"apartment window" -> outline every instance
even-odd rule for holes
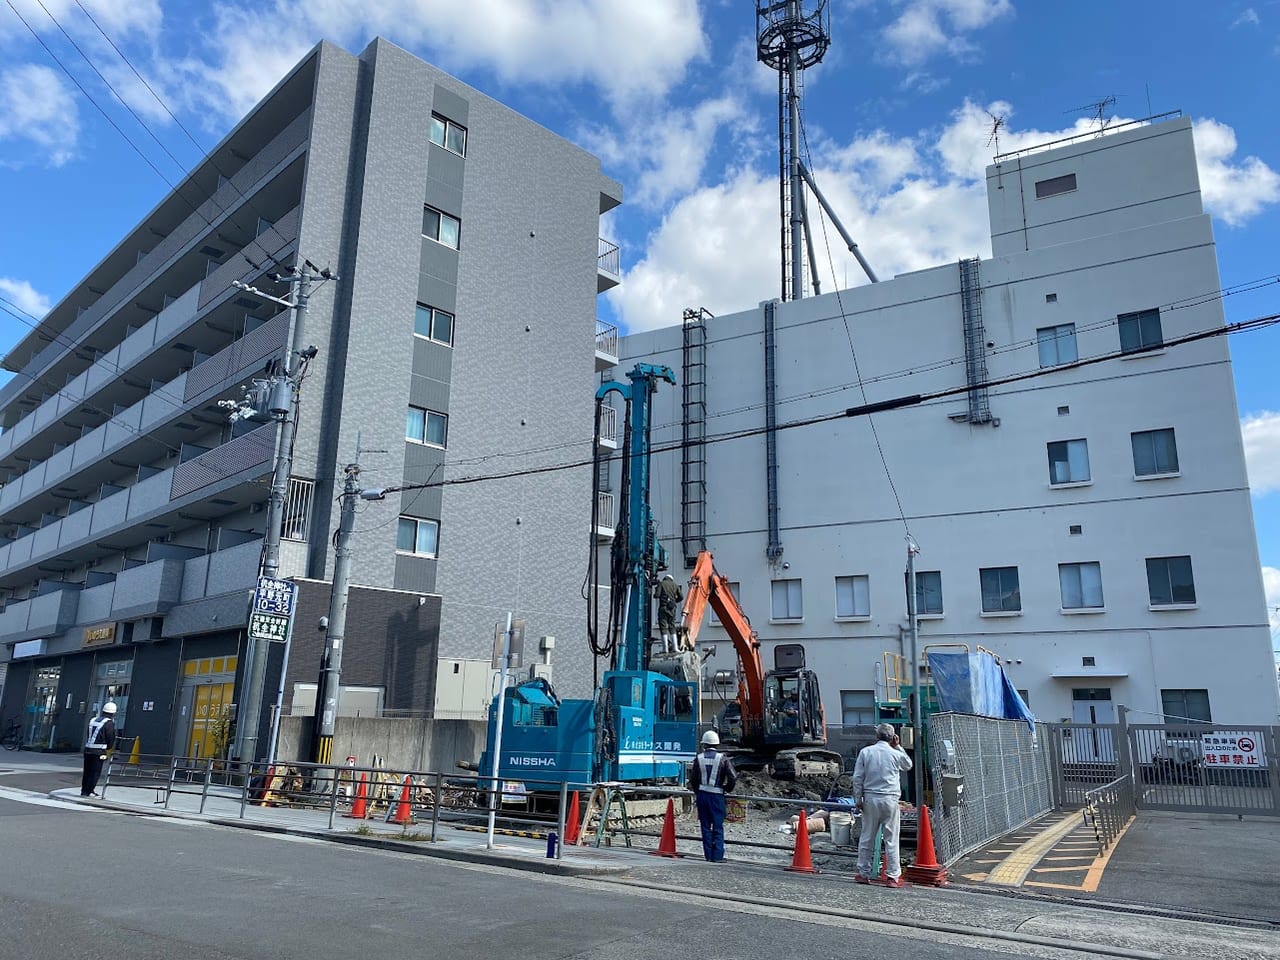
[[[1062,607],[1069,610],[1088,609],[1099,609],[1104,606],[1099,563],[1095,562],[1059,564]]]
[[[1086,439],[1075,439],[1066,441],[1050,442],[1047,446],[1050,485],[1090,482],[1090,472]]]
[[[980,578],[982,597],[982,612],[987,613],[1018,612],[1021,608],[1018,568],[1014,567],[984,568],[980,569]]]
[[[1040,367],[1050,367],[1075,362],[1078,358],[1075,328],[1073,323],[1037,328],[1037,339]]]
[[[1035,193],[1037,200],[1074,191],[1077,189],[1076,174],[1069,174],[1035,182]]]
[[[1189,556],[1146,558],[1146,564],[1151,606],[1194,605],[1196,600],[1191,560]]]
[[[1132,432],[1131,437],[1135,475],[1140,477],[1165,475],[1179,473],[1179,468],[1174,429],[1168,428],[1148,431]]]
[[[869,592],[869,578],[865,575],[835,577],[836,601],[836,618],[847,618],[870,617]]]
[[[448,416],[444,414],[418,407],[409,406],[406,423],[406,439],[412,441],[439,447],[446,447]]]
[[[437,553],[439,525],[437,521],[402,516],[398,519],[397,542],[397,551],[414,555],[435,558]]]
[[[1186,720],[1209,722],[1212,720],[1207,689],[1161,689],[1161,698],[1165,724],[1171,724]]]
[[[429,129],[429,137],[432,142],[461,156],[465,156],[466,137],[467,133],[466,128],[454,122],[436,114],[432,114]]]
[[[789,579],[785,580],[774,580],[771,584],[771,620],[799,620],[803,618],[802,594],[802,582],[798,579]]]
[[[1162,346],[1163,342],[1159,308],[1155,308],[1126,314],[1120,314],[1118,318],[1121,352],[1127,353],[1156,348]]]
[[[430,306],[419,303],[416,310],[414,331],[415,335],[446,345],[452,345],[454,321],[454,315]]]
[[[729,591],[736,601],[741,595],[740,582],[736,581],[728,581]],[[722,622],[716,613],[715,609],[709,606],[710,614],[709,621],[713,624],[722,624]]]
[[[916,581],[916,615],[935,615],[939,616],[943,614],[943,602],[940,571],[917,571],[915,575]]]
[[[423,236],[455,249],[459,248],[460,223],[458,219],[429,206],[424,206],[422,229]]]
[[[841,700],[841,721],[844,726],[871,725],[875,724],[875,714],[874,693],[870,690],[842,690],[840,694]]]

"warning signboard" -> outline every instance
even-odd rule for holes
[[[1221,732],[1202,735],[1203,761],[1206,767],[1264,767],[1266,763],[1265,753],[1262,744],[1260,731],[1246,731],[1242,732]]]

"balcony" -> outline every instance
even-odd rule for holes
[[[596,523],[594,532],[597,542],[604,542],[612,540],[615,535],[615,529],[616,517],[614,507],[614,494],[607,492],[600,492],[597,496],[597,512]]]
[[[598,238],[598,279],[597,292],[601,293],[616,286],[621,282],[620,265],[620,252],[618,246],[602,238]]]
[[[617,409],[607,404],[603,404],[599,407],[600,417],[598,443],[601,448],[611,450],[618,450]]]
[[[595,342],[596,372],[603,372],[617,365],[618,361],[618,342],[619,334],[616,326],[597,320],[596,340]]]
[[[50,583],[49,586],[60,588],[25,601],[9,604],[0,616],[0,635],[6,643],[56,635],[64,632],[74,624],[81,588],[79,584],[62,584]]]

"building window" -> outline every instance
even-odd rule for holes
[[[418,407],[409,406],[406,423],[406,440],[444,448],[446,445],[448,416],[444,414]]]
[[[1151,606],[1195,605],[1196,600],[1191,560],[1189,556],[1146,558],[1146,564]]]
[[[915,575],[916,581],[916,616],[926,615],[939,616],[943,615],[943,601],[940,571],[917,571]]]
[[[1076,174],[1069,174],[1036,182],[1035,187],[1036,198],[1040,199],[1075,191],[1077,187]]]
[[[870,725],[875,724],[875,714],[874,693],[870,690],[842,690],[840,694],[841,700],[841,721],[843,726]]]
[[[729,591],[736,601],[741,595],[740,582],[736,581],[728,581]],[[709,623],[720,625],[722,622],[716,613],[715,608],[708,606],[710,612]]]
[[[1043,368],[1075,362],[1078,358],[1075,328],[1073,322],[1037,329],[1037,341],[1039,353],[1039,365]]]
[[[1090,472],[1086,439],[1075,439],[1066,441],[1050,442],[1047,446],[1050,481],[1050,485],[1090,482]]]
[[[432,142],[461,156],[465,156],[466,138],[467,132],[466,128],[454,122],[436,114],[432,114],[429,129],[429,137]]]
[[[1178,474],[1179,468],[1174,429],[1169,428],[1149,431],[1133,432],[1131,436],[1135,475],[1140,477]]]
[[[1163,343],[1159,308],[1118,315],[1121,352],[1126,353],[1159,348]]]
[[[982,597],[982,612],[987,613],[1018,612],[1021,608],[1018,568],[1014,567],[984,568],[980,569],[980,578]]]
[[[1188,720],[1208,722],[1212,720],[1207,689],[1161,689],[1161,697],[1165,725]]]
[[[870,617],[869,590],[869,578],[865,575],[835,577],[836,603],[836,618]]]
[[[458,250],[460,233],[460,223],[458,219],[429,206],[424,206],[422,229],[422,236]]]
[[[454,315],[439,309],[419,303],[416,310],[414,331],[415,335],[446,345],[452,346],[454,319]]]
[[[1095,562],[1059,564],[1062,605],[1063,609],[1099,609],[1104,606],[1099,563]]]
[[[771,584],[771,620],[801,620],[803,616],[802,595],[802,582],[798,579],[789,579],[785,580],[774,580]]]
[[[438,521],[401,516],[398,521],[397,540],[396,548],[398,552],[433,558],[437,556],[439,526]]]

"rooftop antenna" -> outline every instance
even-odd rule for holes
[[[807,183],[819,204],[832,220],[852,252],[874,283],[876,277],[816,186],[810,173],[801,161],[800,140],[800,107],[803,71],[821,62],[830,45],[830,16],[826,0],[757,0],[757,59],[779,73],[779,178],[781,233],[781,297],[783,301],[802,298],[804,294],[804,251],[806,242],[812,252],[812,238],[807,217],[804,188]],[[810,251],[810,266],[816,292],[818,287],[816,266]]]
[[[1087,111],[1093,114],[1093,122],[1098,123],[1098,136],[1102,135],[1110,121],[1106,114],[1108,108],[1116,105],[1117,99],[1115,95],[1110,95],[1085,105],[1069,110],[1068,113],[1078,113]]]
[[[999,131],[1004,124],[1006,118],[1002,115],[998,116],[988,111],[984,111],[991,120],[991,129],[987,143],[988,148],[994,147],[994,153],[999,156]]]

